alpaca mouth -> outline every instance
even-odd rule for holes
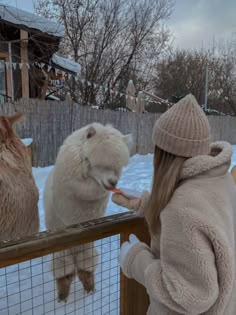
[[[113,191],[111,190],[114,189],[114,187],[106,186],[104,183],[103,186],[105,189],[105,190],[109,191]]]
[[[109,187],[103,184],[104,188],[108,191],[115,193],[120,193],[120,189],[119,189],[115,187]]]

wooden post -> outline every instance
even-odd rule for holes
[[[45,79],[43,85],[41,88],[41,94],[40,98],[41,100],[45,100],[47,92],[49,81],[47,73],[45,76],[47,77]]]
[[[133,111],[137,111],[136,105],[135,88],[134,84],[132,80],[131,79],[128,83],[128,85],[126,90],[127,94],[126,103],[126,107]]]
[[[128,279],[121,271],[120,278],[120,315],[129,315],[133,314],[138,315],[146,315],[149,305],[149,298],[145,288],[133,279]],[[142,241],[148,244],[150,243],[150,239],[147,226],[143,219],[143,222],[126,230],[121,233],[121,245],[125,241],[127,241],[130,234],[133,233]]]
[[[9,61],[10,77],[11,94],[11,98],[13,102],[14,100],[14,85],[13,72],[12,57],[12,53],[11,42],[9,42],[8,45]]]
[[[29,62],[28,57],[28,32],[22,29],[20,30],[21,48],[21,62],[22,66],[21,70],[22,86],[22,97],[29,98],[29,79],[28,68],[26,64],[27,63]]]
[[[32,143],[27,147],[30,158],[31,166],[33,166],[33,162],[32,149]]]

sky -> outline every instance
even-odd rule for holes
[[[234,38],[236,45],[236,20],[235,16],[236,10],[236,0],[176,0],[175,10],[170,18],[169,23],[171,30],[175,37],[175,45],[181,48],[207,48],[211,47],[214,37],[216,41],[226,39]]]
[[[208,48],[212,46],[214,36],[215,41],[226,39],[234,38],[236,47],[236,20],[235,16],[236,12],[236,0],[175,0],[175,4],[174,11],[169,19],[167,23],[174,38],[174,45],[179,48],[192,49]],[[33,7],[34,0],[0,0],[0,3],[7,3],[25,10],[33,12],[34,8]]]

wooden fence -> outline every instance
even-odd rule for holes
[[[23,138],[33,138],[33,166],[44,166],[54,164],[58,149],[63,142],[65,138],[75,130],[93,122],[110,123],[124,133],[133,133],[134,145],[133,153],[147,154],[153,152],[152,134],[152,130],[156,120],[161,114],[123,112],[107,110],[98,110],[88,107],[84,107],[77,104],[66,104],[65,102],[43,101],[35,99],[25,100],[22,99],[14,104],[8,103],[0,105],[0,114],[12,114],[16,109],[25,113],[26,118],[22,123],[18,124],[17,129],[18,134]],[[226,116],[209,116],[209,120],[211,125],[213,140],[223,140],[228,141],[233,144],[236,144],[236,117]]]
[[[7,303],[8,305],[4,305],[4,310],[9,312],[10,304],[10,298],[9,289],[12,281],[6,280],[10,278],[10,272],[14,272],[14,283],[17,288],[17,281],[22,277],[26,281],[26,277],[21,275],[21,270],[24,270],[29,277],[30,283],[29,291],[34,289],[35,277],[44,276],[44,269],[40,267],[38,261],[36,265],[33,259],[84,244],[116,235],[120,235],[120,244],[127,240],[130,233],[135,233],[142,242],[150,243],[149,235],[147,229],[146,223],[131,212],[127,212],[94,220],[69,227],[64,230],[57,230],[42,232],[34,236],[28,237],[13,241],[8,241],[0,242],[0,269],[1,280],[5,285],[5,291],[9,294]],[[117,294],[119,306],[114,314],[128,315],[132,314],[141,315],[146,314],[149,303],[149,299],[145,289],[135,281],[127,278],[120,272],[119,288],[121,292]],[[20,285],[18,292],[19,298],[14,290],[13,296],[17,306],[21,309],[24,302],[22,291],[26,291],[24,287]],[[33,295],[29,292],[26,300],[31,303],[30,296],[33,300]],[[46,292],[50,282],[46,282],[43,287]],[[1,269],[10,265],[9,273],[5,270],[2,271]],[[37,274],[34,272],[33,267],[38,264]],[[55,301],[50,301],[55,311]],[[78,313],[75,306],[73,315]],[[16,314],[24,314],[22,310]],[[23,262],[24,266],[18,265]],[[0,295],[0,306],[2,304]],[[72,314],[66,312],[65,310],[64,314]],[[114,252],[114,247],[110,250]],[[105,273],[107,269],[103,269]]]

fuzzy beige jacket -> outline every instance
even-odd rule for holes
[[[230,164],[232,152],[230,144],[222,142],[212,144],[211,156],[197,156],[186,161],[182,173],[182,184],[175,192],[170,202],[161,214],[161,233],[160,242],[158,236],[152,239],[151,249],[143,243],[138,243],[131,248],[125,260],[124,273],[129,277],[133,278],[146,287],[150,300],[149,315],[203,314],[208,315],[231,315],[236,314],[236,269],[235,265],[236,249],[236,189],[232,179],[228,172]]]

